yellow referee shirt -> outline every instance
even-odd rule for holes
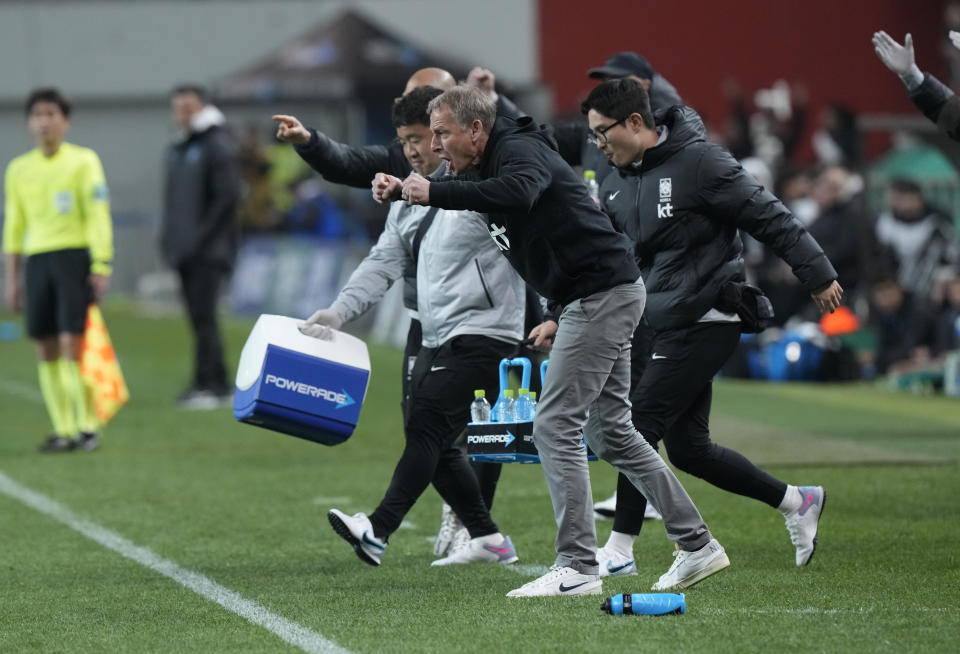
[[[37,148],[14,159],[7,167],[5,178],[5,216],[3,234],[3,249],[5,253],[30,255],[71,248],[89,248],[92,262],[91,273],[105,275],[110,274],[113,255],[112,230],[107,186],[101,162],[94,150],[64,142],[52,157],[46,157]]]

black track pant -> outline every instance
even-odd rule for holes
[[[779,505],[786,491],[786,484],[760,469],[739,453],[711,442],[709,430],[709,417],[712,398],[712,379],[734,351],[739,340],[739,325],[735,323],[701,323],[688,327],[656,333],[639,334],[644,327],[642,322],[634,340],[648,338],[651,343],[648,357],[634,356],[633,361],[639,361],[632,377],[631,395],[633,424],[652,445],[663,441],[669,461],[679,469],[703,479],[724,490],[756,499],[774,507]],[[639,534],[647,499],[621,474],[617,488],[617,504],[613,529],[622,533]],[[633,349],[638,354],[644,350]]]
[[[199,259],[192,259],[181,264],[178,268],[183,299],[186,306],[194,337],[194,374],[193,385],[198,388],[218,391],[229,390],[220,331],[217,319],[217,306],[220,287],[226,272],[222,265]]]
[[[415,362],[421,347],[422,337],[422,324],[416,319],[411,319],[402,361],[402,399],[401,403],[402,415],[406,416],[408,399]],[[471,462],[480,487],[482,497],[487,508],[491,510],[498,481],[501,474],[502,464],[487,462]],[[495,389],[492,395],[487,390],[491,403],[499,397],[499,391]]]
[[[370,517],[376,537],[386,539],[398,528],[404,517],[430,483],[459,516],[473,538],[498,532],[482,496],[477,478],[463,450],[455,444],[469,419],[469,408],[475,389],[483,388],[491,398],[498,388],[498,366],[500,359],[509,355],[515,346],[482,336],[465,335],[456,337],[437,348],[422,348],[417,355],[413,369],[406,406],[405,425],[406,445],[384,498]]]

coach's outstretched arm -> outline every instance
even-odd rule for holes
[[[907,88],[910,98],[920,111],[947,133],[952,139],[960,141],[960,99],[945,85],[928,73],[923,73],[915,63],[912,35],[906,34],[903,46],[897,42],[884,31],[874,33],[872,40],[877,56],[888,68],[899,76]],[[951,30],[950,38],[955,47],[960,48],[960,33]]]
[[[411,166],[404,155],[402,146],[396,141],[388,146],[378,145],[355,147],[337,142],[317,130],[305,127],[296,117],[288,115],[274,115],[272,119],[278,121],[277,137],[279,141],[293,145],[298,154],[317,172],[330,182],[367,189],[376,173],[383,171],[395,176],[404,177],[410,172]]]

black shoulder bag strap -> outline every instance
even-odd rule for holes
[[[439,210],[439,207],[431,207],[419,225],[412,244],[412,253],[414,265],[417,264],[421,243],[426,233],[431,226]]]

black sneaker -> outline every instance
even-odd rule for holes
[[[52,433],[40,448],[40,452],[45,453],[49,453],[66,452],[74,450],[77,446],[77,440],[70,438],[56,435]]]
[[[99,448],[100,444],[99,438],[97,432],[81,432],[80,437],[75,446],[78,449],[84,451],[91,452]]]

